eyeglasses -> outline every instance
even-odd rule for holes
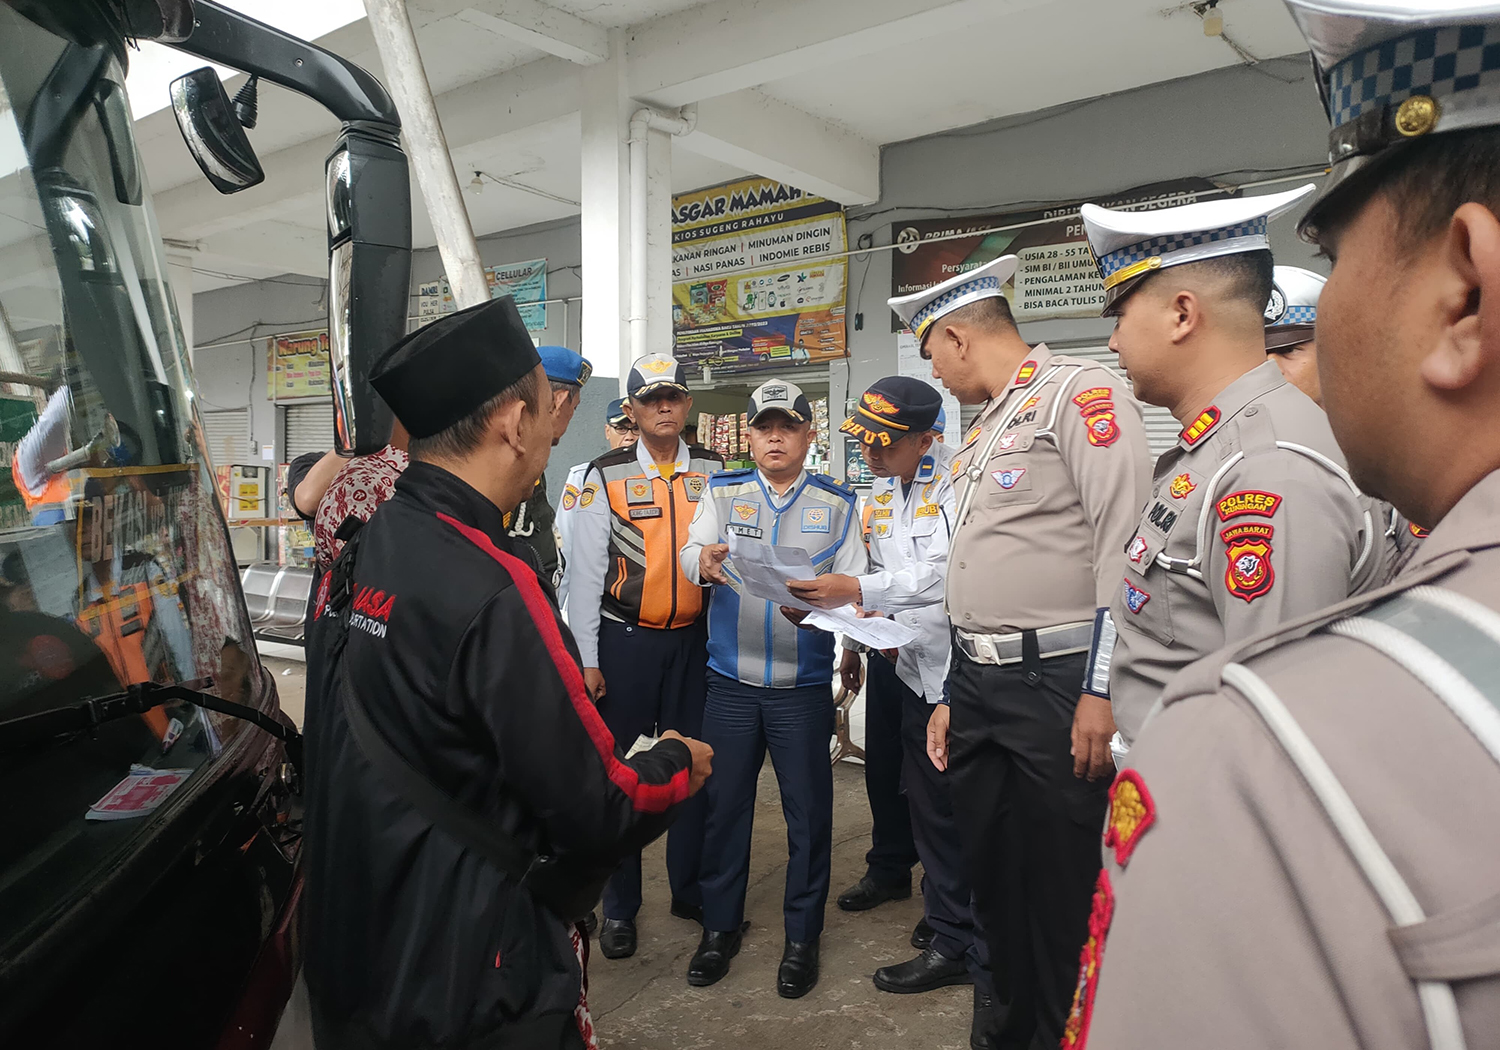
[[[634,433],[638,431],[638,425],[631,423],[609,423],[610,427],[620,433]]]

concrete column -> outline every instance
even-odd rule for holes
[[[175,301],[190,364],[194,361],[194,335],[193,279],[192,268],[194,252],[168,249],[166,253],[170,285]]]
[[[651,352],[670,352],[673,345],[671,239],[672,134],[652,129],[648,134],[647,199],[647,345]]]
[[[629,221],[628,124],[631,108],[627,85],[623,33],[611,29],[608,60],[579,70],[581,94],[581,225],[582,274],[581,351],[602,373],[617,372],[622,390],[630,366],[627,324],[629,300],[628,233]]]

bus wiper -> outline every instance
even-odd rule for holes
[[[48,749],[94,732],[103,724],[142,713],[175,700],[185,701],[196,706],[250,722],[284,743],[289,761],[300,771],[303,757],[302,737],[298,731],[251,707],[223,699],[200,690],[213,684],[213,678],[203,678],[174,685],[147,682],[129,685],[124,692],[83,700],[73,704],[26,716],[0,721],[0,755]]]

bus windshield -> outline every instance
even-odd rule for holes
[[[138,682],[176,683],[211,677],[207,692],[265,709],[275,703],[256,657],[202,430],[151,201],[135,145],[122,68],[114,49],[44,27],[0,2],[0,499],[0,721],[115,693]],[[4,756],[0,779],[7,815],[0,850],[0,960],[10,959],[84,895],[97,889],[120,859],[207,782],[246,724],[187,705],[174,704],[109,724],[63,746]]]

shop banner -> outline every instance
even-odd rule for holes
[[[547,324],[547,305],[543,302],[547,297],[547,259],[537,259],[518,263],[485,267],[484,272],[492,300],[508,294],[514,297],[521,317],[528,330],[534,332],[546,330]],[[445,274],[436,281],[420,284],[418,291],[418,309],[419,327],[442,315],[455,312],[456,306],[447,278]]]
[[[717,372],[743,372],[840,358],[846,355],[845,311],[847,268],[845,219],[841,205],[769,179],[751,178],[676,196],[673,200],[673,319],[676,357],[692,370],[710,366]]]
[[[1003,288],[1018,322],[1058,318],[1097,317],[1104,301],[1104,290],[1075,203],[1034,212],[994,214],[893,224],[892,297],[918,292],[1008,254],[1018,255],[1019,263],[1013,282]],[[1238,188],[1222,188],[1200,177],[1142,187],[1096,202],[1105,207],[1138,210],[1156,209],[1239,196]],[[892,329],[903,327],[893,314]],[[1017,229],[994,230],[1029,223]]]
[[[327,329],[271,336],[267,341],[267,358],[268,396],[272,401],[331,396],[331,375],[329,358],[330,340]]]

